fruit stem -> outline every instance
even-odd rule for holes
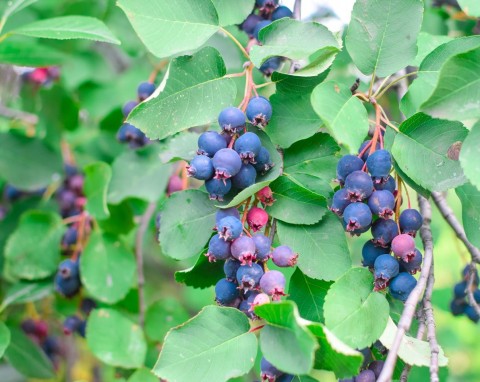
[[[395,214],[395,221],[397,224],[399,232],[400,232],[399,220],[400,210],[402,199],[402,191],[401,180],[397,173],[396,175],[396,179],[398,187],[398,189],[396,197]]]
[[[251,196],[246,202],[244,206],[244,209],[242,217],[242,225],[244,225],[246,221],[247,217],[247,215],[249,207],[251,200]]]
[[[74,252],[71,257],[72,262],[73,261],[77,261],[78,257],[82,250],[85,239],[85,233],[86,217],[87,215],[85,211],[79,215],[78,226],[78,236]]]
[[[250,61],[250,57],[248,53],[240,42],[228,31],[225,28],[221,27],[220,26],[220,30],[234,42],[241,51],[246,58]]]
[[[372,141],[370,141],[361,151],[357,156],[360,158],[365,154],[367,150],[371,147]]]

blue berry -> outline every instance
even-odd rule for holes
[[[260,233],[256,233],[252,238],[255,244],[256,251],[255,249],[256,260],[261,261],[267,261],[271,256],[271,242],[270,238]]]
[[[395,198],[393,194],[389,191],[385,190],[381,190],[379,191],[374,191],[368,200],[368,204],[373,214],[385,219],[389,219],[393,215],[395,206]]]
[[[464,312],[467,317],[472,321],[476,323],[480,320],[480,317],[473,307],[474,306],[467,305]]]
[[[411,274],[416,274],[416,272],[420,271],[423,258],[422,254],[421,253],[418,249],[415,249],[415,254],[413,258],[408,262],[406,262],[401,259],[399,260],[400,270],[402,272],[407,272]]]
[[[216,152],[212,160],[213,166],[215,170],[215,179],[227,179],[231,177],[236,175],[240,170],[242,166],[242,161],[240,157],[236,151],[227,147]]]
[[[215,295],[216,295],[215,299],[218,304],[226,306],[229,306],[235,303],[235,302],[240,296],[239,291],[237,288],[237,284],[233,282],[226,279],[220,279],[215,286]]]
[[[381,360],[377,360],[373,361],[369,364],[368,369],[374,372],[375,378],[378,378],[379,376],[380,375],[385,363],[385,361]]]
[[[279,370],[263,357],[262,357],[260,366],[261,368],[261,376],[262,380],[267,380],[273,382],[279,377],[283,374],[283,372]]]
[[[231,254],[230,249],[231,243],[220,238],[219,234],[216,234],[210,239],[208,247],[208,251],[205,255],[207,256],[210,262],[214,262],[218,260],[225,260],[229,258]]]
[[[197,154],[202,155],[206,155],[212,158],[218,151],[227,147],[227,144],[224,137],[218,133],[214,131],[206,131],[199,136],[198,141],[198,149]]]
[[[234,107],[227,107],[221,111],[218,118],[218,122],[223,131],[227,133],[232,134],[236,133],[245,127],[246,123],[246,118],[244,112],[238,108]]]
[[[236,207],[232,207],[230,208],[217,210],[216,215],[216,225],[217,227],[221,219],[228,216],[232,216],[238,219],[240,219],[240,214]]]
[[[260,287],[263,292],[269,296],[272,296],[272,300],[279,300],[281,296],[285,296],[284,290],[286,281],[284,276],[282,272],[274,270],[270,270],[263,275],[260,281]]]
[[[393,194],[395,191],[396,187],[396,183],[394,177],[390,176],[386,181],[387,182],[374,183],[374,186],[375,190],[387,190],[391,192]]]
[[[383,247],[377,246],[370,240],[368,240],[364,245],[362,249],[362,265],[371,268],[375,267],[374,266],[375,260],[381,255],[388,254],[389,250],[387,250]]]
[[[241,311],[250,319],[255,319],[256,317],[256,316],[250,307],[250,303],[246,300],[243,300],[240,304],[238,308]]]
[[[122,108],[122,112],[125,118],[128,117],[128,116],[133,109],[134,108],[138,105],[138,102],[136,101],[128,101]]]
[[[254,126],[265,127],[268,123],[272,115],[272,107],[269,101],[265,98],[261,96],[258,96],[251,99],[248,104],[246,110],[246,114],[247,118]]]
[[[154,92],[155,90],[155,86],[153,83],[147,82],[143,82],[138,86],[137,90],[137,94],[140,101],[142,101],[146,99],[151,96]]]
[[[207,180],[212,178],[214,174],[214,170],[213,166],[212,161],[208,156],[202,155],[197,155],[192,159],[190,163],[187,167],[187,172],[188,176],[201,180]]]
[[[231,178],[233,187],[240,190],[244,189],[254,184],[256,179],[257,173],[254,167],[250,164],[242,164],[240,171],[236,175]]]
[[[284,59],[282,57],[278,56],[273,56],[265,61],[260,67],[259,69],[263,74],[267,76],[271,76],[273,72],[279,69],[279,68],[282,64]]]
[[[241,265],[240,261],[237,260],[232,258],[230,258],[225,261],[224,266],[224,272],[227,280],[231,281],[236,282],[236,274],[238,270]]]
[[[341,158],[337,164],[337,177],[338,181],[343,184],[347,176],[353,172],[362,170],[364,164],[363,160],[354,155],[346,155]]]
[[[239,287],[245,291],[255,289],[259,284],[260,280],[264,274],[263,268],[258,264],[254,263],[251,265],[242,265],[238,270],[236,275],[239,285]]]
[[[291,18],[293,15],[293,13],[288,7],[284,6],[278,6],[272,14],[272,21],[278,20],[278,19],[286,17]]]
[[[243,230],[243,226],[241,221],[237,218],[233,216],[227,216],[220,220],[217,226],[218,231],[220,238],[225,240],[232,241],[238,238],[241,234]]]
[[[332,212],[339,216],[342,216],[346,207],[351,204],[351,202],[349,196],[349,192],[344,188],[340,189],[334,193],[331,206],[329,208]]]
[[[256,260],[256,256],[255,253],[256,249],[255,247],[255,243],[251,237],[245,236],[240,236],[233,241],[231,248],[231,252],[232,256],[238,260],[243,264],[252,264],[252,261]]]
[[[276,382],[292,382],[294,380],[295,376],[290,374],[284,374],[282,375],[276,379]]]
[[[70,335],[77,331],[81,324],[83,320],[78,317],[78,316],[74,315],[73,316],[69,316],[64,320],[63,325],[63,331],[65,335]]]
[[[66,297],[72,297],[78,293],[80,289],[81,285],[79,274],[79,266],[78,262],[68,259],[61,262],[58,269],[57,273],[55,277],[55,287],[57,291],[62,295]]]
[[[413,289],[416,287],[417,281],[413,276],[405,272],[400,273],[390,281],[389,287],[389,291],[392,297],[401,301],[405,302]]]
[[[462,272],[462,275],[464,280],[468,280],[470,276],[471,268],[471,267],[472,266],[469,265],[465,266]],[[475,266],[473,276],[474,274],[474,280],[473,284],[476,286],[478,286],[479,282],[479,275],[477,270]]]
[[[383,219],[379,218],[373,223],[371,231],[373,236],[373,241],[375,245],[383,247],[388,248],[393,239],[399,234],[397,225],[394,220],[388,219]]]
[[[253,37],[253,33],[256,26],[260,21],[264,20],[263,18],[257,15],[252,13],[244,20],[240,26],[240,29],[244,31],[246,33],[251,37]]]
[[[370,176],[366,173],[362,171],[354,171],[346,177],[345,182],[345,189],[348,191],[351,202],[362,201],[367,198],[372,194],[373,190],[373,182]]]
[[[400,214],[399,221],[400,228],[402,233],[411,235],[415,237],[416,233],[421,227],[423,222],[423,218],[419,212],[415,209],[406,209]]]
[[[344,212],[343,219],[346,225],[346,230],[350,232],[364,228],[369,227],[372,221],[372,214],[370,208],[366,204],[362,203],[352,203],[345,208]]]
[[[390,153],[386,150],[380,149],[371,154],[366,161],[368,170],[372,177],[375,183],[385,182],[388,178],[392,165],[391,157]]]
[[[128,123],[124,123],[119,129],[117,133],[117,139],[118,141],[123,143],[128,142],[143,142],[144,137],[145,137],[144,133],[134,126]]]
[[[465,313],[465,309],[469,306],[468,305],[464,299],[455,299],[451,301],[450,306],[450,310],[452,314],[452,315],[457,316],[461,315]]]
[[[206,181],[205,182],[205,186],[211,200],[216,200],[223,201],[223,197],[230,191],[231,187],[231,179],[211,179]]]
[[[69,226],[62,239],[62,246],[67,249],[76,244],[78,236],[78,231],[76,227],[72,226]]]
[[[80,309],[84,314],[88,316],[91,312],[91,311],[97,307],[97,303],[93,299],[89,298],[83,298],[81,301],[80,305]]]
[[[397,260],[393,257],[388,254],[384,254],[379,256],[375,261],[374,266],[375,286],[375,290],[381,290],[388,286],[390,280],[399,274],[399,264]]]
[[[266,148],[262,146],[258,154],[255,159],[257,163],[253,164],[253,165],[258,173],[262,175],[268,172],[274,165],[270,160],[270,154],[269,152]]]
[[[258,136],[254,133],[250,132],[246,132],[246,133],[242,135],[236,140],[234,144],[234,148],[237,152],[242,160],[246,163],[256,163],[256,157],[259,153],[262,146],[261,142]]]
[[[297,262],[298,255],[288,246],[283,245],[274,249],[272,253],[272,259],[273,263],[279,267],[290,267],[294,266]]]
[[[269,20],[264,20],[259,22],[258,22],[255,27],[253,32],[253,36],[258,42],[259,38],[259,34],[260,30],[269,25],[273,22]],[[247,115],[248,117],[248,114]]]
[[[466,297],[467,283],[466,281],[463,281],[456,284],[455,283],[454,290],[454,295],[456,299],[464,298]]]

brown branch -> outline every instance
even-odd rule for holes
[[[423,315],[423,312],[420,308],[417,312],[417,319],[419,320],[419,324],[416,337],[417,339],[422,340],[425,332],[426,327],[425,322]],[[408,364],[406,364],[403,369],[400,378],[400,382],[406,382],[408,379],[409,374],[411,370],[412,366]]]
[[[146,306],[145,303],[144,287],[145,281],[144,273],[143,252],[143,242],[145,234],[148,228],[149,223],[155,211],[156,207],[156,203],[150,203],[141,218],[139,227],[136,236],[135,247],[135,251],[137,267],[137,281],[138,285],[139,307],[139,324],[143,329],[144,323]]]
[[[430,228],[431,216],[431,207],[429,201],[420,195],[418,195],[418,199],[420,210],[424,220],[420,232],[424,246],[424,261],[421,273],[416,286],[410,294],[407,300],[401,317],[399,321],[397,331],[394,340],[390,349],[383,368],[376,382],[387,382],[391,381],[402,339],[410,327],[415,313],[416,307],[425,289],[432,264],[433,258],[433,242]]]
[[[25,112],[18,110],[11,109],[1,104],[0,105],[0,116],[2,116],[10,119],[19,120],[24,122],[30,125],[36,125],[38,122],[38,116],[30,113]]]

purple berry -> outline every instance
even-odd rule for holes
[[[224,272],[227,280],[234,282],[236,282],[236,274],[241,264],[238,260],[231,258],[230,258],[225,261],[224,266]]]
[[[229,258],[231,254],[230,249],[231,243],[220,238],[219,234],[216,234],[210,239],[208,247],[208,252],[204,255],[208,257],[210,262],[214,262],[218,260],[225,260]]]
[[[386,150],[380,149],[371,154],[366,161],[368,170],[372,177],[375,183],[387,182],[392,165],[391,157],[390,153]]]
[[[368,240],[364,245],[362,249],[362,265],[371,268],[375,267],[374,266],[375,260],[380,256],[386,254],[390,251],[380,246],[376,246],[371,240]]]
[[[241,168],[237,174],[231,178],[233,187],[237,189],[242,190],[254,184],[256,179],[257,173],[254,167],[250,164],[242,164]]]
[[[212,158],[218,151],[227,147],[227,144],[223,136],[215,131],[206,131],[199,136],[198,141],[198,147],[197,153],[200,155],[206,155]]]
[[[138,104],[138,102],[136,101],[128,101],[122,108],[122,112],[125,118],[128,117],[128,116],[131,112]]]
[[[248,298],[248,302],[250,303],[250,310],[252,310],[253,311],[256,306],[262,305],[270,303],[270,298],[267,294],[263,293],[257,293],[257,294],[252,297],[254,298],[250,298],[253,296],[249,296]]]
[[[401,259],[407,263],[411,261],[415,256],[415,242],[413,238],[409,235],[405,234],[400,234],[393,239],[391,244],[391,248],[395,256]]]
[[[368,200],[368,204],[373,214],[385,219],[389,219],[393,215],[395,206],[395,199],[393,195],[390,191],[384,190],[379,191],[374,191]]]
[[[347,176],[353,172],[362,170],[364,164],[363,160],[354,155],[346,155],[341,158],[337,164],[337,178],[339,182],[343,184]]]
[[[242,161],[240,157],[237,152],[232,149],[228,148],[224,148],[216,152],[212,160],[213,166],[215,170],[215,179],[227,179],[231,177],[236,175],[240,170],[242,166]]]
[[[372,241],[373,241],[375,245],[383,247],[388,248],[393,239],[399,234],[397,225],[394,220],[388,219],[384,219],[380,218],[375,221],[372,226],[371,230],[373,237]]]
[[[240,29],[244,31],[246,33],[251,37],[253,37],[253,33],[256,26],[260,21],[264,20],[263,18],[257,15],[252,13],[244,20],[240,26]]]
[[[62,243],[61,244],[63,248],[68,249],[76,244],[78,236],[78,231],[76,227],[74,226],[69,226],[62,239]]]
[[[372,214],[370,208],[366,204],[362,203],[352,203],[346,207],[344,213],[343,218],[346,225],[346,230],[350,232],[364,228],[369,227],[372,221]]]
[[[421,253],[418,249],[415,249],[415,254],[414,256],[408,263],[403,261],[402,259],[399,260],[400,270],[402,272],[407,272],[413,275],[414,274],[421,270],[421,266],[423,258],[422,254]]]
[[[374,186],[375,190],[385,190],[389,191],[393,194],[395,191],[396,187],[396,183],[394,177],[390,176],[383,184],[383,182],[379,183],[374,183]]]
[[[242,265],[247,264],[251,265],[256,258],[255,252],[256,248],[255,247],[255,243],[251,237],[245,236],[241,236],[233,241],[231,248],[231,253],[233,257],[240,261]]]
[[[239,284],[239,288],[245,291],[255,289],[258,287],[260,280],[264,274],[263,268],[258,264],[254,263],[250,265],[241,265],[237,272],[236,277]]]
[[[272,14],[272,18],[271,16],[272,21],[273,21],[286,17],[290,18],[293,17],[293,13],[288,7],[284,6],[278,6]]]
[[[192,177],[199,180],[207,180],[212,178],[214,174],[214,170],[213,166],[212,161],[208,156],[202,155],[197,155],[191,160],[190,164],[186,167],[188,176]]]
[[[368,367],[368,369],[374,372],[375,378],[378,378],[382,370],[385,363],[383,360],[374,360],[376,361],[372,361]]]
[[[247,106],[246,113],[247,119],[255,126],[261,127],[265,127],[268,123],[272,115],[272,107],[269,101],[265,98],[261,96],[251,98]],[[262,23],[258,23],[257,27],[261,24]]]
[[[375,382],[376,380],[374,372],[370,370],[362,370],[355,378],[355,382]]]
[[[298,254],[294,253],[292,249],[287,246],[283,245],[274,249],[272,253],[272,260],[274,264],[280,267],[290,267],[294,266],[297,262]]]
[[[138,86],[137,90],[137,94],[140,101],[143,101],[149,97],[153,94],[155,90],[155,86],[153,83],[147,82],[143,82]]]
[[[346,177],[345,182],[345,188],[348,192],[350,200],[353,202],[362,201],[367,198],[372,194],[373,190],[373,183],[371,177],[366,173],[362,171],[354,171]]]
[[[397,260],[393,257],[388,254],[384,254],[379,256],[375,261],[374,266],[375,286],[374,290],[378,291],[388,287],[389,281],[399,273],[399,264]]]
[[[219,237],[227,241],[232,241],[238,238],[241,234],[243,230],[243,226],[241,221],[237,218],[233,216],[226,216],[220,220],[217,227],[218,231]]]
[[[25,334],[27,334],[34,335],[36,331],[36,322],[32,319],[27,319],[21,322],[21,328]]]
[[[236,302],[240,295],[237,288],[237,284],[233,282],[226,279],[220,279],[215,286],[215,295],[216,295],[215,299],[218,304],[226,306],[230,306]]]
[[[205,186],[211,200],[223,201],[223,197],[230,191],[231,187],[231,179],[210,179],[205,182]]]
[[[257,261],[267,261],[271,256],[271,242],[270,238],[260,233],[258,233],[252,237],[253,241],[254,241],[256,250],[255,252]]]
[[[246,123],[246,119],[245,115],[242,110],[235,107],[227,107],[221,111],[218,118],[218,122],[223,131],[229,134],[233,134],[236,133],[245,127]]]
[[[260,30],[269,25],[273,22],[269,20],[264,20],[259,22],[258,22],[255,27],[253,32],[253,36],[258,42],[259,40],[259,34]],[[248,118],[248,114],[247,112],[247,116]],[[250,117],[249,120],[251,120]]]
[[[285,278],[283,274],[279,271],[274,270],[270,270],[263,275],[260,281],[260,287],[264,293],[272,297],[273,300],[279,300],[281,296],[285,296],[284,290],[285,286]]]
[[[352,203],[349,197],[349,193],[345,188],[341,188],[343,189],[340,189],[334,193],[331,206],[329,208],[332,212],[339,216],[342,216],[346,207]]]
[[[266,174],[274,165],[270,160],[270,154],[268,150],[264,147],[262,146],[258,154],[255,159],[257,163],[253,164],[253,165],[258,173],[262,175]]]
[[[389,292],[393,298],[397,299],[401,301],[405,302],[413,289],[416,287],[417,281],[413,276],[405,272],[400,273],[390,281],[389,288]]]
[[[399,223],[402,234],[408,234],[415,237],[417,231],[419,230],[423,223],[423,218],[419,212],[415,209],[407,209],[402,211],[399,218]]]
[[[217,210],[216,215],[216,225],[217,227],[221,219],[228,216],[232,216],[240,220],[240,214],[236,207],[232,207],[230,208]]]
[[[246,132],[246,133],[242,135],[236,140],[234,144],[234,148],[237,152],[244,163],[256,163],[256,157],[259,153],[262,146],[261,142],[258,136],[254,133],[250,132]]]
[[[71,316],[69,316],[64,320],[63,325],[63,333],[66,335],[70,335],[77,331],[83,321],[82,319],[75,315]]]
[[[263,357],[262,357],[260,366],[261,368],[261,377],[263,381],[274,382],[279,377],[283,374],[283,372],[279,370]]]

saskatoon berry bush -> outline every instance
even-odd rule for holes
[[[242,0],[11,0],[0,3],[0,380],[171,382],[198,381],[480,381],[478,330],[480,295],[477,265],[480,261],[480,33],[479,0],[355,0],[348,26],[325,7],[312,12],[312,1]]]

